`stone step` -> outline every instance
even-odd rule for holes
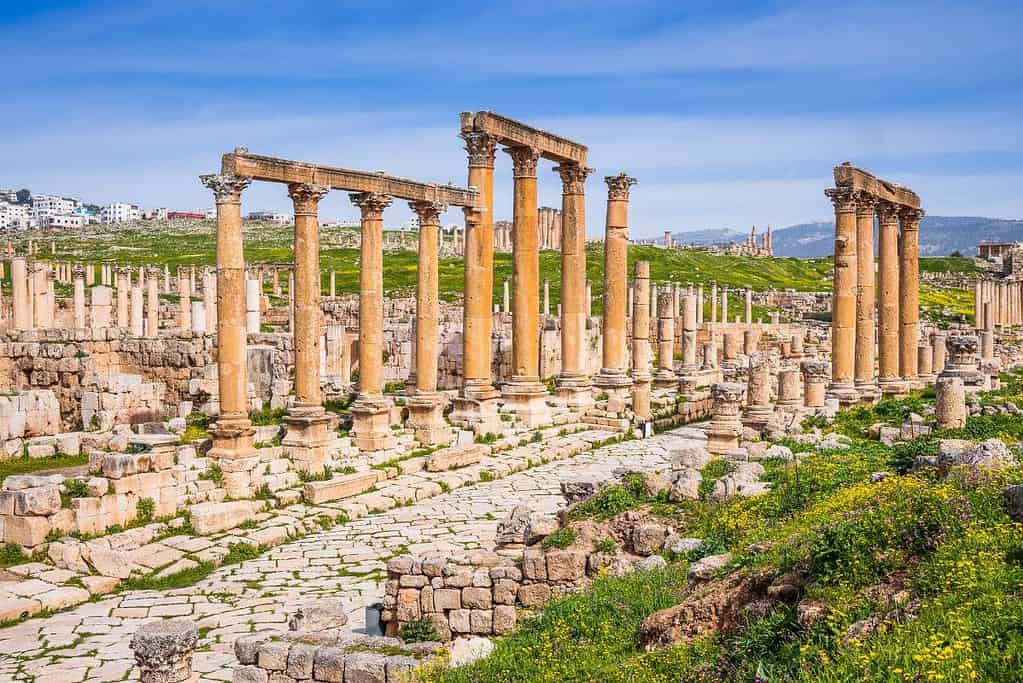
[[[303,497],[308,503],[317,504],[347,498],[364,492],[375,485],[378,479],[378,473],[374,471],[366,471],[337,477],[324,481],[307,482],[303,488]]]

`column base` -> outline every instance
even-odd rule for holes
[[[802,399],[796,398],[792,399],[779,400],[776,404],[776,409],[781,412],[790,413],[798,412],[802,407]]]
[[[673,371],[662,369],[658,369],[653,376],[653,386],[660,389],[667,388],[675,388],[678,386],[679,382],[678,378]]]
[[[562,374],[557,377],[555,393],[556,398],[572,411],[584,411],[590,408],[594,402],[592,394],[592,383],[587,375]]]
[[[328,447],[330,438],[329,431],[330,417],[326,415],[322,407],[317,406],[310,408],[295,407],[291,409],[285,418],[286,432],[281,442],[285,452],[297,471],[317,474],[322,473],[329,458]]]
[[[848,407],[858,402],[859,396],[852,382],[832,382],[828,387],[826,397],[837,399],[841,407]]]
[[[872,403],[877,401],[880,398],[881,394],[877,384],[873,382],[858,382],[855,383],[855,389],[859,396],[859,401]]]
[[[916,391],[924,388],[925,384],[919,376],[912,376],[910,377],[902,377],[902,381],[909,391]]]
[[[528,427],[534,427],[551,423],[551,412],[547,402],[549,395],[544,385],[536,378],[526,378],[513,376],[512,380],[502,387],[502,396],[504,400],[502,411],[514,414]]]
[[[390,418],[392,405],[391,400],[380,396],[360,396],[352,406],[351,411],[353,415],[353,440],[356,447],[362,452],[370,452],[393,449],[397,440],[391,430]]]
[[[905,396],[908,392],[908,387],[902,382],[900,378],[880,378],[878,382],[879,389],[882,395],[886,397],[900,397]]]
[[[771,420],[775,414],[774,406],[769,404],[764,405],[754,405],[749,407],[740,422],[745,426],[759,430],[764,428]]]
[[[220,419],[210,431],[213,444],[206,456],[223,471],[223,487],[230,498],[251,498],[256,492],[255,472],[259,462],[259,456],[253,446],[255,431],[247,417],[240,419]]]
[[[490,384],[469,379],[463,386],[462,395],[453,399],[453,410],[449,417],[450,422],[473,431],[478,435],[489,433],[499,434],[502,428],[498,413],[500,393]]]
[[[612,369],[603,368],[593,380],[593,386],[602,391],[607,393],[609,397],[623,400],[631,393],[632,379],[624,370]]]
[[[408,399],[409,417],[406,425],[414,431],[415,439],[422,445],[448,444],[453,436],[451,428],[446,423],[443,413],[447,403],[445,397],[437,392],[419,392]]]
[[[710,425],[705,431],[707,438],[706,450],[710,453],[716,455],[724,455],[738,448],[739,444],[739,437],[743,431],[741,425],[737,420],[733,422],[716,422],[712,419]]]

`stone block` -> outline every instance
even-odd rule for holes
[[[257,666],[249,665],[241,665],[235,667],[233,671],[232,683],[268,683],[269,680],[267,672]]]
[[[279,641],[271,641],[264,644],[259,648],[257,656],[257,662],[260,667],[269,671],[284,671],[287,666],[288,655],[291,647],[291,643]]]
[[[585,577],[586,555],[580,551],[564,549],[556,549],[548,552],[546,558],[547,579],[551,581],[573,581]]]
[[[345,660],[344,683],[386,683],[386,656],[372,652],[355,652],[348,655]]]
[[[303,488],[303,496],[308,503],[318,504],[358,495],[375,485],[377,480],[376,471],[367,471],[336,477],[325,481],[307,482]]]
[[[433,593],[433,598],[434,606],[437,611],[444,611],[458,609],[462,608],[461,599],[461,591],[454,588],[437,589]]]
[[[241,635],[235,640],[234,647],[235,656],[241,664],[255,664],[257,660],[258,651],[264,644],[269,642],[275,633],[275,631],[269,630],[261,630],[253,633]]]
[[[123,477],[150,471],[151,465],[151,459],[149,453],[137,453],[133,454],[119,453],[111,453],[105,455],[102,462],[102,469],[103,475],[111,479],[119,479]]]
[[[493,621],[492,625],[494,634],[501,635],[509,633],[515,628],[517,621],[517,613],[516,608],[512,605],[496,605],[493,610]]]
[[[462,588],[461,597],[461,602],[463,607],[473,609],[490,609],[492,606],[492,596],[489,588],[471,587]]]
[[[521,585],[518,591],[518,600],[521,605],[526,608],[535,608],[542,607],[551,597],[551,589],[546,583],[534,583],[536,584]]]
[[[479,463],[483,456],[490,451],[484,444],[474,444],[470,446],[444,448],[434,452],[427,457],[425,467],[428,472],[441,472],[470,465]]]
[[[24,548],[33,548],[44,543],[51,528],[50,522],[44,517],[33,516],[23,517],[16,516],[4,518],[2,526],[4,541],[18,545]]]
[[[522,567],[523,575],[526,579],[536,581],[543,581],[547,580],[546,560],[542,551],[538,548],[527,548],[523,554]]]
[[[321,646],[316,649],[314,656],[314,676],[315,680],[327,683],[344,683],[345,663],[346,657],[345,652],[342,648]]]
[[[398,621],[405,622],[417,620],[421,617],[420,592],[418,589],[400,589],[397,596],[396,611]]]
[[[451,610],[447,615],[452,633],[471,633],[470,618],[470,610],[466,609]]]
[[[297,680],[303,680],[312,678],[314,664],[315,646],[305,643],[298,642],[294,644],[289,651],[285,670],[287,675]]]
[[[202,503],[194,505],[189,508],[191,521],[193,529],[197,535],[210,535],[234,528],[262,511],[265,505],[262,501],[232,501],[216,503]]]

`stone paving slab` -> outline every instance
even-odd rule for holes
[[[448,555],[493,546],[498,522],[517,503],[552,513],[564,504],[559,487],[561,479],[593,473],[608,474],[617,467],[653,468],[670,462],[669,449],[704,440],[699,430],[681,429],[648,439],[618,443],[513,474],[503,479],[463,487],[407,506],[354,519],[350,523],[279,545],[255,559],[222,568],[194,586],[165,592],[147,591],[114,594],[49,617],[34,619],[0,630],[0,681],[59,682],[137,680],[129,644],[131,635],[145,620],[185,616],[197,621],[203,634],[193,662],[202,682],[231,680],[233,641],[241,634],[268,627],[284,629],[287,617],[299,605],[318,596],[340,597],[348,608],[351,628],[363,627],[365,605],[382,600],[386,559],[407,552]],[[608,434],[597,432],[581,438],[599,444]]]

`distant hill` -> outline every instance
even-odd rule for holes
[[[926,216],[922,219],[920,233],[920,253],[924,256],[946,256],[956,251],[968,256],[977,254],[977,242],[984,240],[999,242],[1023,241],[1023,220],[1015,220],[979,217],[960,217]],[[834,225],[831,221],[801,224],[773,230],[774,255],[807,258],[827,256],[833,252]],[[675,243],[696,244],[710,244],[744,240],[749,234],[729,229],[707,229],[690,232],[675,233]],[[758,226],[758,238],[763,230]]]

